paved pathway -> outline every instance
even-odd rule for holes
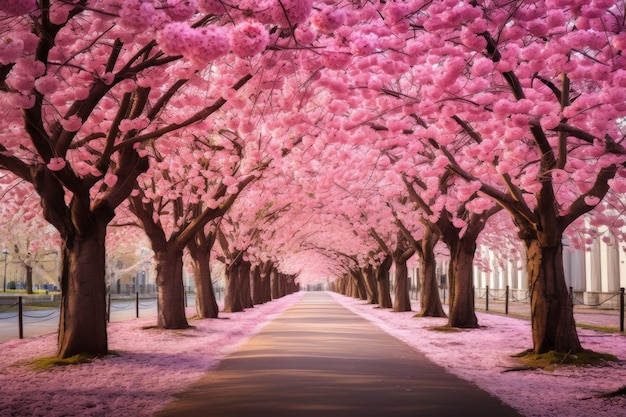
[[[187,391],[179,395],[177,400],[155,415],[159,417],[185,416],[276,417],[432,417],[463,416],[497,417],[520,416],[515,411],[475,386],[448,373],[402,342],[385,333],[367,321],[345,309],[325,293],[307,293],[303,298],[265,327],[237,351],[222,361],[217,369],[209,373]]]

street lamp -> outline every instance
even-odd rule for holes
[[[9,252],[7,248],[5,248],[7,247],[3,248],[2,252],[4,255],[4,271],[3,288],[3,292],[6,292],[6,279],[7,261],[7,257]]]

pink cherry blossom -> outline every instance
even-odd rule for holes
[[[321,11],[314,13],[311,17],[311,22],[316,28],[322,32],[327,33],[331,33],[337,30],[345,23],[346,19],[346,15],[344,9],[336,9],[332,7],[324,7]]]
[[[231,33],[231,46],[233,53],[240,57],[247,57],[256,55],[264,51],[269,42],[269,34],[265,26],[259,23],[253,22],[243,22],[236,26]]]
[[[52,171],[59,171],[66,167],[66,162],[63,158],[55,157],[56,158],[51,158],[47,165],[48,169]]]

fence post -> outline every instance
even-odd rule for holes
[[[624,331],[624,287],[623,287],[619,289],[619,331],[622,332]]]
[[[185,308],[188,307],[187,291],[187,287],[183,287],[184,289],[184,304]]]
[[[489,311],[489,286],[486,286],[486,311]]]
[[[136,318],[139,318],[139,292],[136,292]]]
[[[23,333],[23,300],[22,296],[18,296],[18,320],[19,334],[19,338],[22,339],[24,338]]]
[[[509,313],[509,285],[506,286],[505,301],[505,314],[508,315]]]

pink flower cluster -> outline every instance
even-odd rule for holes
[[[240,57],[246,57],[258,54],[264,51],[269,42],[269,33],[263,24],[256,22],[245,22],[237,25],[234,29],[231,35],[231,45],[233,53]]]
[[[227,54],[230,49],[230,41],[227,29],[220,26],[212,26],[195,29],[190,27],[185,23],[179,22],[173,22],[165,26],[158,34],[157,40],[165,53],[172,55],[182,55],[190,59],[195,63],[202,66]]]
[[[344,10],[340,9],[336,9],[332,7],[326,7],[320,11],[312,15],[311,19],[311,23],[319,30],[324,33],[328,34],[332,33],[338,29],[345,23],[346,19],[346,15]]]
[[[311,14],[312,6],[312,0],[242,0],[238,2],[238,9],[242,12],[245,17],[250,17],[262,23],[267,23],[276,24],[282,27],[291,27],[295,25],[304,23]]]

